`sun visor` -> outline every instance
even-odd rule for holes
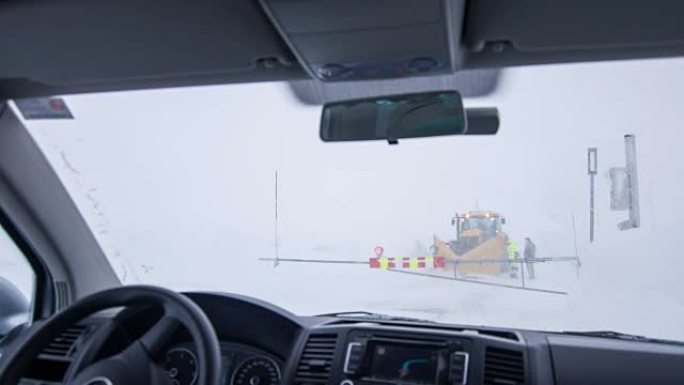
[[[86,0],[63,1],[0,1],[0,51],[5,54],[0,62],[0,97],[17,98],[44,95],[197,85],[252,81],[297,79],[307,77],[257,2],[250,0],[164,0],[101,0],[96,3]]]
[[[465,2],[458,0],[453,1],[435,0],[347,0],[343,1],[299,0],[261,0],[262,6],[295,55],[311,76],[323,81],[340,81],[394,78],[450,73],[460,67],[459,48]]]
[[[465,68],[569,62],[647,57],[675,56],[684,54],[684,31],[682,19],[684,4],[681,0],[654,0],[647,2],[636,0],[578,0],[561,2],[524,0],[517,1],[480,0],[469,2],[463,36],[463,46],[467,51]]]

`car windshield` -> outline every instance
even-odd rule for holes
[[[318,137],[322,106],[300,103],[287,83],[260,83],[64,96],[74,120],[24,120],[27,126],[70,193],[123,283],[155,284],[183,291],[207,290],[237,293],[260,298],[302,315],[347,311],[369,311],[457,324],[483,324],[549,330],[609,330],[684,341],[684,255],[679,237],[684,210],[681,188],[684,175],[682,108],[684,101],[684,59],[669,59],[512,68],[504,70],[498,88],[487,97],[464,98],[465,107],[498,107],[502,123],[496,136],[456,136],[403,140],[396,146],[385,141],[325,143]],[[506,218],[494,233],[475,239],[462,235],[453,213],[484,212],[491,210]],[[591,149],[596,148],[597,162],[587,160]]]

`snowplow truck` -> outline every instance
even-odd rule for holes
[[[503,232],[502,227],[505,223],[505,218],[493,211],[473,211],[460,214],[456,214],[452,219],[452,225],[456,227],[456,239],[445,242],[435,236],[432,251],[433,255],[446,257],[446,268],[455,269],[458,274],[465,275],[473,274],[494,275],[507,271],[510,267],[508,263],[495,261],[508,260],[507,247],[508,236]],[[477,263],[478,259],[484,263]]]

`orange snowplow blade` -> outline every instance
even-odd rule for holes
[[[434,244],[436,248],[436,255],[442,256],[446,257],[446,263],[449,268],[453,269],[455,264],[458,274],[472,274],[495,275],[503,271],[505,267],[505,263],[486,263],[478,264],[474,263],[458,264],[459,260],[466,261],[470,261],[500,259],[505,259],[505,240],[503,235],[497,235],[497,236],[484,242],[478,246],[462,255],[456,255],[445,242],[436,237],[434,239]]]

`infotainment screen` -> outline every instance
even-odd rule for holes
[[[370,353],[369,377],[373,379],[395,383],[429,385],[436,384],[439,359],[439,351],[437,348],[428,346],[412,345],[376,341],[370,346],[372,350]]]

